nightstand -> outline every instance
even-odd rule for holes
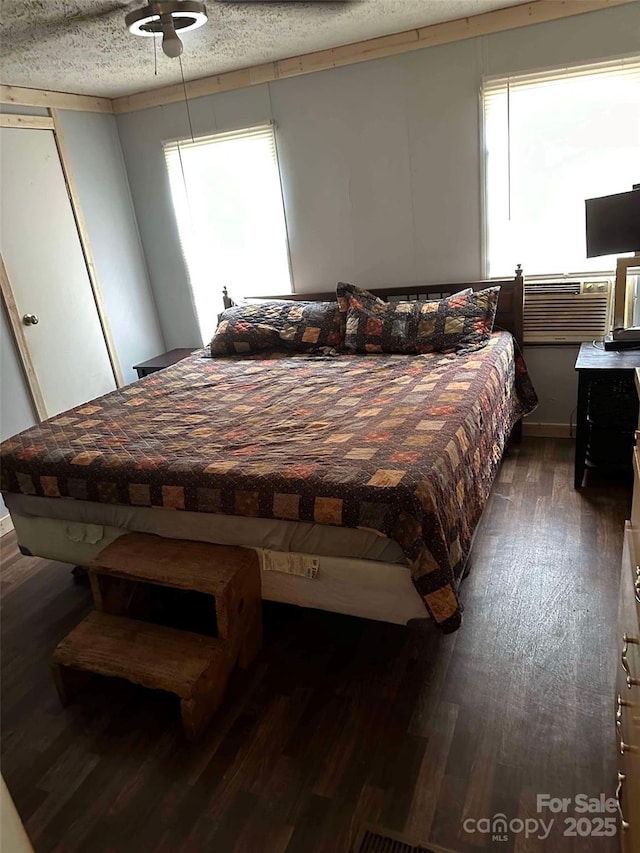
[[[137,371],[138,378],[142,378],[157,371],[161,370],[174,364],[192,354],[198,348],[176,348],[147,360],[141,363],[134,365],[133,369]]]
[[[640,367],[640,351],[633,350],[607,351],[591,343],[582,343],[575,366],[578,376],[578,396],[576,428],[575,468],[574,487],[581,488],[586,466],[605,466],[631,471],[635,433],[638,423],[638,400],[634,383],[635,369]]]

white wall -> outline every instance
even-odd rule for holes
[[[481,245],[481,181],[479,92],[483,74],[515,72],[636,52],[640,43],[640,14],[636,3],[503,33],[197,99],[190,103],[195,134],[245,126],[271,118],[276,122],[295,288],[299,292],[333,287],[338,280],[352,280],[364,286],[483,277]],[[118,127],[163,333],[168,347],[198,344],[198,330],[179,245],[161,147],[162,139],[189,135],[184,103],[179,103],[118,116]],[[542,403],[535,420],[543,415],[548,422],[569,422],[570,402],[576,398],[572,358],[550,349],[530,355]],[[217,289],[234,282],[212,282]]]
[[[527,419],[529,423],[564,425],[558,432],[564,436],[575,435],[575,429],[578,381],[574,366],[579,352],[579,346],[561,345],[563,346],[538,346],[526,347],[524,353],[531,378],[540,398],[538,407]],[[570,426],[574,427],[570,434]]]
[[[138,377],[132,366],[164,351],[164,343],[160,330],[155,304],[151,290],[114,117],[106,114],[71,111],[60,111],[61,129],[67,144],[73,176],[76,184],[102,294],[114,341],[125,381],[130,382]]]

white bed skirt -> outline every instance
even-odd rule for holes
[[[147,532],[171,537],[253,547],[260,555],[263,599],[330,611],[397,624],[406,624],[409,620],[429,618],[411,579],[407,564],[354,555],[358,553],[385,552],[393,559],[402,555],[396,542],[375,536],[367,531],[351,531],[319,525],[304,525],[308,528],[323,528],[318,539],[316,531],[285,528],[275,532],[272,522],[261,519],[241,519],[242,522],[259,522],[248,526],[255,532],[247,537],[244,525],[230,524],[231,517],[224,516],[224,535],[211,523],[212,517],[208,514],[102,505],[16,495],[5,495],[20,545],[35,556],[84,566],[105,547],[120,536],[133,531]],[[317,558],[318,571],[314,579],[283,571],[265,570],[265,553],[281,555],[286,565],[288,554],[300,553],[293,548],[311,540],[317,545],[313,552],[301,551]],[[128,524],[124,526],[78,519],[104,509],[126,512]],[[334,551],[346,545],[349,556],[338,556]],[[275,541],[280,545],[293,545],[283,549],[268,547]]]

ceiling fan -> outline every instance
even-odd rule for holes
[[[179,57],[183,50],[183,45],[177,33],[195,29],[207,22],[207,14],[205,4],[196,0],[149,0],[147,6],[128,13],[125,17],[125,23],[131,33],[136,35],[151,37],[162,35],[162,50],[169,58]]]

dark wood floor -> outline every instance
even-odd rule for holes
[[[458,851],[616,851],[617,839],[564,837],[560,818],[545,841],[511,832],[508,842],[492,842],[490,835],[464,832],[463,821],[504,813],[508,819],[536,817],[536,792],[560,797],[613,795],[615,768],[613,709],[616,610],[623,524],[629,513],[630,487],[614,483],[591,485],[578,493],[573,490],[572,442],[529,438],[504,461],[475,544],[472,572],[463,584],[464,625],[455,635],[441,636],[431,625],[406,628],[279,605],[265,605],[266,647],[251,671],[234,675],[227,700],[200,745],[185,744],[171,698],[105,680],[66,709],[60,707],[47,664],[54,646],[90,608],[89,590],[73,582],[67,565],[19,556],[13,533],[2,538],[2,772],[38,853],[49,851],[272,853],[345,853],[360,823],[367,820]]]

